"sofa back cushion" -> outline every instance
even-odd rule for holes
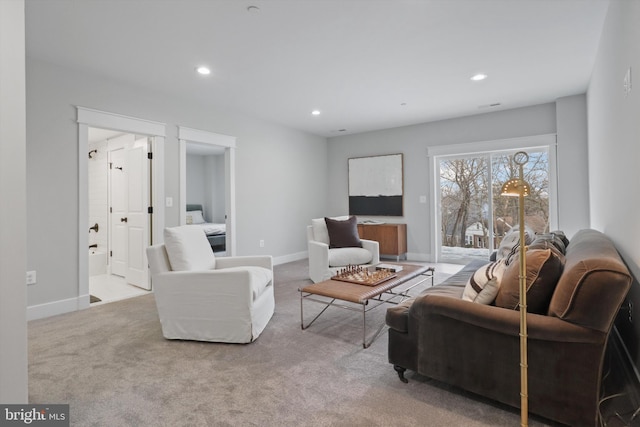
[[[525,254],[526,263],[527,312],[542,314],[547,312],[551,298],[558,280],[562,273],[564,260],[562,255],[550,249],[529,249]],[[501,285],[495,302],[496,306],[512,309],[519,309],[519,254],[516,254],[504,272]]]
[[[559,280],[549,306],[548,315],[560,318],[571,323],[577,324],[604,332],[608,332],[620,306],[626,295],[631,284],[631,276],[610,239],[601,232],[594,230],[581,230],[571,239],[566,252],[566,261],[563,273]]]

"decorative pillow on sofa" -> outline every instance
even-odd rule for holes
[[[362,243],[361,243],[357,228],[357,220],[355,216],[351,216],[346,220],[338,220],[325,217],[325,221],[329,236],[329,248],[361,247],[362,247]]]
[[[502,239],[496,253],[496,260],[506,259],[506,264],[508,265],[515,254],[519,249],[519,225],[515,224],[505,235]],[[525,244],[528,245],[533,242],[535,235],[532,229],[525,225]]]
[[[550,249],[564,256],[566,252],[566,246],[561,236],[556,232],[552,232],[547,234],[538,234],[532,243],[527,247],[530,249]]]
[[[493,302],[498,294],[502,279],[506,266],[504,260],[500,260],[495,262],[491,262],[479,268],[468,280],[463,293],[462,299],[487,305]]]
[[[564,256],[550,249],[531,249],[526,252],[526,277],[527,299],[527,311],[533,313],[546,314],[552,296],[558,280],[561,276],[564,265]],[[519,254],[517,254],[508,266],[503,274],[501,286],[495,301],[496,306],[512,309],[519,309]]]

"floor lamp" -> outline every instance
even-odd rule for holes
[[[511,179],[504,184],[502,188],[501,195],[506,196],[518,197],[519,231],[519,296],[520,318],[520,357],[521,379],[521,426],[525,427],[528,426],[528,381],[527,370],[528,366],[527,357],[527,326],[526,279],[525,234],[524,211],[524,197],[530,195],[530,188],[528,183],[524,181],[523,167],[527,162],[529,158],[526,152],[521,151],[514,154],[513,158],[514,162],[519,168],[519,173],[518,178]]]

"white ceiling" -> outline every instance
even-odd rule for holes
[[[609,1],[602,0],[181,0],[26,0],[27,55],[184,98],[213,107],[235,111],[324,136],[332,136],[381,129],[554,101],[558,97],[585,93]],[[212,74],[206,78],[193,71],[200,64],[211,66]],[[479,71],[490,76],[482,82],[471,82],[470,77]],[[311,110],[319,109],[323,114],[312,117]],[[258,6],[259,12],[249,12],[249,6]]]

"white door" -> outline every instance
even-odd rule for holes
[[[150,204],[148,154],[148,143],[145,137],[134,142],[134,135],[125,135],[110,141],[110,155],[111,243],[111,273],[124,277],[127,283],[146,289],[150,289],[150,284],[147,265],[146,248],[149,244],[149,215],[148,211]]]
[[[128,209],[126,152],[124,148],[114,150],[110,151],[110,221],[111,225],[110,242],[110,252],[111,274],[125,277],[127,272],[128,246],[128,226],[127,219]]]
[[[148,265],[146,255],[146,248],[149,244],[148,232],[149,216],[149,199],[148,148],[147,138],[143,138],[136,141],[133,147],[126,150],[128,189],[128,211],[127,215],[128,241],[126,279],[128,283],[150,290],[150,283],[148,279]]]

